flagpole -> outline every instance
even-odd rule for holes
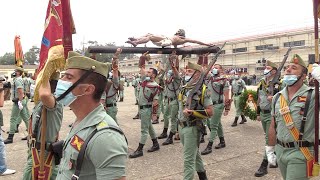
[[[319,160],[318,162],[319,156],[318,158],[319,148],[318,150],[319,144],[319,83],[317,80],[313,80],[315,81],[315,109],[314,113],[315,119],[315,133],[314,152],[314,156],[315,160],[314,164],[318,164]],[[319,48],[318,25],[318,10],[319,0],[313,0],[313,4],[314,22],[314,27],[315,45],[315,62],[318,63],[319,63]],[[317,174],[320,172],[316,172]]]

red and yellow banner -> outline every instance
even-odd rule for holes
[[[19,67],[22,67],[23,66],[24,58],[22,47],[20,39],[20,36],[18,35],[14,37],[16,38],[14,40],[15,56],[15,65]]]

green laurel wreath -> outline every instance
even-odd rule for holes
[[[250,93],[253,97],[254,101],[254,103],[257,103],[258,98],[257,91],[251,90],[246,90],[240,95],[239,100],[239,106],[245,116],[249,117],[252,120],[256,120],[257,118],[257,114],[255,109],[250,108],[250,106],[247,106],[247,100]]]

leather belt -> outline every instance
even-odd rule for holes
[[[277,143],[283,147],[286,148],[294,148],[296,143],[298,146],[299,147],[310,147],[314,146],[314,143],[311,143],[307,141],[305,141],[291,142],[285,143],[277,139]]]
[[[241,93],[234,93],[235,96],[237,96],[241,95]]]
[[[180,126],[183,128],[189,126],[187,127],[196,126],[196,121],[191,122],[183,121],[179,121]]]
[[[214,100],[213,105],[218,104],[220,104],[224,102],[221,100],[219,101],[215,101]]]
[[[261,108],[261,112],[264,114],[268,114],[272,112],[269,110],[262,110]]]
[[[113,107],[118,105],[115,103],[113,104],[106,104],[106,107]]]
[[[35,142],[35,148],[38,150],[40,150],[41,147],[41,143],[39,142]],[[46,141],[45,150],[49,151],[50,149],[51,151],[50,147],[51,143],[47,142]]]
[[[141,109],[151,108],[153,106],[151,105],[143,105],[138,107]]]

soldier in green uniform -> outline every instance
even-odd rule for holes
[[[57,82],[59,78],[60,73],[54,73],[51,78],[50,82],[45,82],[40,86],[39,91],[40,102],[34,107],[31,118],[30,122],[29,133],[29,138],[28,142],[29,146],[27,163],[24,169],[23,180],[29,180],[34,179],[31,177],[37,177],[39,173],[39,158],[41,142],[41,131],[42,125],[41,121],[42,113],[42,109],[45,108],[46,112],[46,117],[47,121],[45,143],[46,143],[45,158],[45,165],[51,169],[45,173],[48,179],[55,180],[57,175],[58,169],[58,164],[59,159],[53,159],[55,151],[49,150],[53,143],[57,142],[58,138],[58,134],[60,130],[63,116],[63,105],[58,101],[56,101],[56,97],[51,93],[54,93],[56,88]],[[57,94],[59,94],[59,89],[57,89]]]
[[[134,86],[134,91],[136,99],[136,101],[135,105],[138,105],[139,93],[141,80],[141,76],[139,73],[135,78],[132,83],[133,88]],[[136,116],[132,118],[135,119],[139,119],[139,111],[138,111]]]
[[[58,97],[64,97],[59,101],[64,105],[70,107],[76,116],[76,119],[64,142],[63,151],[63,157],[60,164],[57,179],[62,180],[69,180],[72,178],[104,180],[102,179],[125,179],[125,172],[128,147],[124,136],[117,124],[106,112],[100,101],[101,96],[106,87],[108,74],[110,70],[110,64],[102,63],[87,57],[82,56],[79,54],[76,56],[70,56],[67,61],[65,76],[58,82],[57,89],[64,93]],[[84,154],[79,151],[84,148]],[[78,157],[84,161],[78,161]],[[88,142],[86,147],[83,143]]]
[[[218,136],[220,140],[220,143],[214,148],[218,149],[223,148],[226,146],[221,122],[221,117],[224,110],[224,116],[227,116],[230,109],[230,106],[231,102],[229,98],[229,89],[230,85],[228,80],[222,76],[223,69],[221,65],[217,64],[215,64],[215,65],[211,72],[212,72],[211,76],[209,76],[209,80],[207,84],[208,89],[210,92],[214,110],[213,115],[212,117],[208,119],[208,126],[210,130],[210,133],[209,142],[205,150],[201,152],[201,156],[202,155],[210,154],[212,151],[212,147],[214,139]]]
[[[264,78],[261,79],[257,90],[258,94],[257,119],[259,121],[261,121],[262,125],[265,135],[265,141],[267,146],[268,140],[268,133],[271,121],[271,103],[273,95],[279,91],[279,85],[276,86],[278,87],[272,87],[276,90],[274,90],[274,94],[270,94],[271,92],[271,88],[269,83],[273,80],[273,78],[277,71],[277,65],[268,60],[267,61],[266,66],[264,72]],[[267,174],[268,162],[266,154],[266,152],[260,167],[259,168],[255,173],[254,175],[257,177],[261,177]],[[274,168],[277,166],[274,166],[270,164],[269,168]]]
[[[170,63],[171,66],[167,73],[165,82],[166,94],[166,109],[164,117],[165,119],[164,128],[162,133],[158,138],[160,139],[166,137],[169,124],[168,120],[170,117],[171,126],[169,135],[166,140],[162,145],[166,145],[173,144],[173,137],[175,134],[177,130],[177,120],[179,107],[178,102],[178,94],[181,83],[181,77],[179,76],[179,72],[174,64],[175,63]],[[171,62],[173,62],[177,57],[178,59],[177,55],[171,55],[169,58]]]
[[[117,103],[119,87],[119,81],[120,73],[118,70],[118,59],[121,52],[122,51],[118,52],[118,50],[114,55],[112,61],[112,72],[109,73],[109,76],[106,88],[106,96],[105,107],[107,114],[113,118],[116,122],[117,124],[117,111],[118,113]]]
[[[124,76],[122,75],[121,74],[120,80],[119,95],[120,99],[119,102],[123,102],[124,96],[124,88],[126,80]]]
[[[199,79],[202,68],[200,65],[188,62],[188,69],[186,69],[185,79],[188,83],[184,86],[182,88],[179,95],[179,113],[178,117],[179,121],[179,130],[181,141],[183,145],[184,163],[184,180],[190,180],[194,179],[194,172],[197,171],[200,180],[207,180],[206,172],[204,168],[203,162],[199,152],[200,128],[204,128],[203,120],[209,118],[213,113],[213,108],[211,99],[210,94],[207,90],[205,85],[203,84],[201,88],[199,96],[195,95],[192,99],[191,106],[189,106],[188,101],[190,93]],[[195,109],[189,109],[190,107]]]
[[[162,69],[158,69],[158,71],[159,75],[157,76],[156,81],[159,85],[160,89],[159,88],[158,101],[159,107],[157,113],[157,119],[152,121],[153,124],[158,124],[159,122],[159,118],[161,113],[164,114],[164,102],[163,104],[164,99],[163,95],[164,91],[164,86],[165,88],[164,81],[165,71]]]
[[[314,112],[315,110],[315,91],[303,83],[307,75],[307,66],[299,55],[295,54],[286,69],[283,81],[287,86],[273,97],[271,107],[271,113],[272,117],[271,124],[269,129],[268,146],[266,146],[266,151],[269,163],[276,165],[275,158],[277,162],[283,179],[288,180],[298,179],[300,180],[309,179],[312,174],[312,166],[314,158],[313,148],[315,140],[314,134],[315,122]],[[275,156],[274,149],[276,153],[276,158]]]
[[[148,135],[150,135],[153,145],[148,151],[149,152],[153,152],[159,150],[160,148],[159,144],[157,140],[156,134],[151,122],[153,112],[158,111],[153,107],[158,107],[158,96],[159,86],[155,81],[155,79],[157,75],[157,70],[153,68],[151,68],[147,71],[145,70],[145,66],[141,64],[140,69],[140,73],[142,77],[142,81],[139,93],[139,101],[138,99],[139,107],[139,111],[141,122],[141,136],[139,145],[135,152],[134,152],[128,156],[131,158],[136,158],[142,156],[143,156],[143,148],[147,140]],[[146,57],[147,58],[145,54],[140,57],[140,61],[145,61]]]
[[[236,114],[235,119],[232,125],[231,125],[232,127],[237,126],[237,122],[239,118],[240,114],[241,115],[242,121],[239,123],[241,124],[245,123],[247,121],[245,117],[242,112],[242,111],[239,106],[240,100],[240,96],[243,90],[246,90],[246,86],[244,81],[241,79],[239,74],[237,72],[234,77],[234,79],[231,84],[231,98],[233,98],[234,103],[236,110]]]
[[[24,71],[22,68],[18,67],[19,68],[15,69],[16,78],[14,79],[12,91],[12,99],[13,103],[10,121],[10,129],[8,137],[3,143],[8,144],[13,143],[13,139],[15,131],[17,130],[17,125],[20,117],[25,123],[26,127],[28,127],[29,113],[29,111],[27,105],[28,99],[25,95],[23,79],[22,78],[22,74]]]

